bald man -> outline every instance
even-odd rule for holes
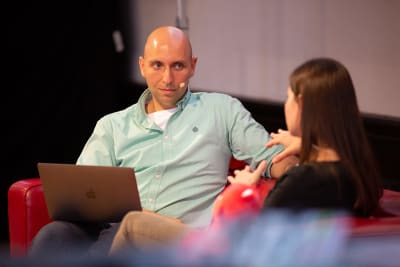
[[[197,58],[193,56],[190,42],[184,32],[174,27],[166,26],[155,29],[147,38],[144,49],[144,54],[139,59],[140,72],[145,79],[148,87],[135,104],[123,110],[107,115],[100,119],[77,161],[77,164],[92,165],[121,166],[135,168],[142,207],[162,217],[173,218],[192,228],[203,228],[209,226],[213,203],[226,184],[228,167],[232,155],[239,160],[245,160],[254,168],[264,159],[268,163],[263,176],[268,177],[278,177],[289,167],[296,163],[291,158],[272,164],[272,158],[284,149],[279,145],[268,148],[264,146],[270,139],[268,132],[258,123],[251,116],[238,100],[225,94],[213,93],[193,93],[189,88],[189,80],[195,73]],[[57,221],[49,224],[42,228],[34,239],[30,252],[33,256],[52,249],[63,251],[70,247],[103,253],[107,253],[119,224],[93,225]]]

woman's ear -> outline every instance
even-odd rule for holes
[[[303,98],[302,94],[299,94],[297,97],[297,101],[300,113],[301,113],[303,105]]]
[[[299,135],[301,135],[301,124],[302,126],[301,120],[302,116],[303,102],[303,97],[300,93],[297,97],[298,110],[297,111],[297,116],[299,131]]]

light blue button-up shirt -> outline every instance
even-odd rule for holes
[[[145,104],[151,97],[150,91],[146,89],[137,103],[123,110],[105,116],[98,121],[94,130],[78,159],[77,164],[88,165],[106,165],[130,167],[135,170],[141,201],[143,208],[168,216],[174,217],[193,227],[204,227],[210,223],[212,207],[215,199],[225,186],[228,167],[232,155],[239,160],[245,160],[252,166],[256,166],[261,160],[266,159],[269,163],[265,176],[269,176],[270,163],[273,156],[282,151],[283,147],[277,146],[268,149],[264,146],[270,137],[266,130],[252,118],[250,114],[237,99],[227,95],[218,93],[192,93],[189,89],[184,98],[178,102],[178,109],[169,119],[165,130],[160,129],[149,117],[145,111]]]

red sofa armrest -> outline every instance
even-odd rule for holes
[[[10,246],[10,252],[11,256],[21,256],[26,255],[32,239],[36,234],[40,228],[51,221],[48,214],[44,198],[41,182],[39,178],[35,178],[31,179],[26,179],[15,182],[10,187],[8,191],[8,216],[9,224]]]

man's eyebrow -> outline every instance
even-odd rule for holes
[[[150,64],[159,63],[163,64],[160,60],[154,59],[149,61]]]
[[[183,60],[178,60],[173,62],[172,61],[172,65],[179,64],[185,65],[185,61]]]

